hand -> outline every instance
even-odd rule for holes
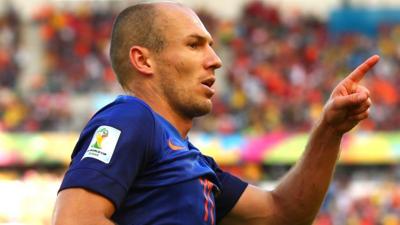
[[[371,105],[371,102],[368,89],[359,84],[362,79],[369,70],[379,61],[379,55],[374,55],[359,66],[335,87],[329,99],[324,108],[322,118],[321,125],[334,130],[337,134],[341,135],[352,129],[355,126],[362,120],[366,119],[369,114],[369,109]]]

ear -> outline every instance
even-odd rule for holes
[[[150,58],[149,60],[150,53],[148,49],[144,47],[138,46],[134,46],[130,48],[129,54],[130,62],[133,67],[141,73],[147,75],[153,74],[153,70],[151,62]]]

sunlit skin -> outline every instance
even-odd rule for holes
[[[210,112],[212,107],[211,99],[215,92],[212,86],[215,81],[215,70],[221,66],[221,61],[212,48],[213,40],[211,36],[195,13],[191,9],[173,4],[161,4],[157,7],[164,7],[169,9],[162,11],[161,19],[163,17],[166,22],[162,29],[167,44],[161,52],[149,52],[148,56],[152,66],[152,70],[146,81],[148,85],[142,85],[134,89],[134,95],[145,100],[153,109],[164,117],[177,127],[184,138],[191,127],[193,118],[204,115]]]
[[[368,89],[360,84],[366,74],[379,60],[379,56],[375,55],[368,59],[357,68],[334,88],[330,97],[324,108],[322,116],[310,134],[310,137],[305,150],[301,158],[290,171],[282,178],[277,186],[273,191],[265,192],[259,188],[251,185],[247,188],[233,209],[224,219],[221,224],[224,225],[264,225],[268,224],[279,225],[293,224],[304,225],[311,225],[320,207],[331,180],[340,149],[340,142],[343,134],[350,130],[360,122],[368,117],[371,102]]]
[[[366,119],[369,115],[369,109],[372,104],[370,97],[370,93],[368,89],[360,84],[365,75],[379,60],[379,55],[374,55],[368,59],[337,85],[332,92],[330,98],[325,106],[324,113],[322,118],[330,127],[334,127],[337,132],[342,134],[348,131],[358,124],[362,120]]]

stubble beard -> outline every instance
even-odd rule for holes
[[[185,119],[191,120],[197,117],[205,115],[211,112],[212,106],[211,102],[208,102],[206,99],[202,100],[200,96],[195,96],[197,95],[194,90],[177,86],[176,84],[179,80],[172,79],[167,76],[166,75],[160,83],[161,88],[167,102],[174,111],[176,113],[180,116]],[[169,68],[160,67],[159,74],[170,74],[171,66],[173,69],[173,74],[186,74],[180,68],[171,64],[167,64]]]
[[[208,114],[212,108],[212,104],[205,100],[197,99],[193,96],[193,92],[189,93],[188,91],[175,89],[171,84],[166,87],[164,85],[164,93],[171,108],[179,115],[186,119],[194,119],[195,117],[199,117]]]

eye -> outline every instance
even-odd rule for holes
[[[193,49],[197,49],[199,45],[196,41],[195,43],[189,43],[188,46]]]

